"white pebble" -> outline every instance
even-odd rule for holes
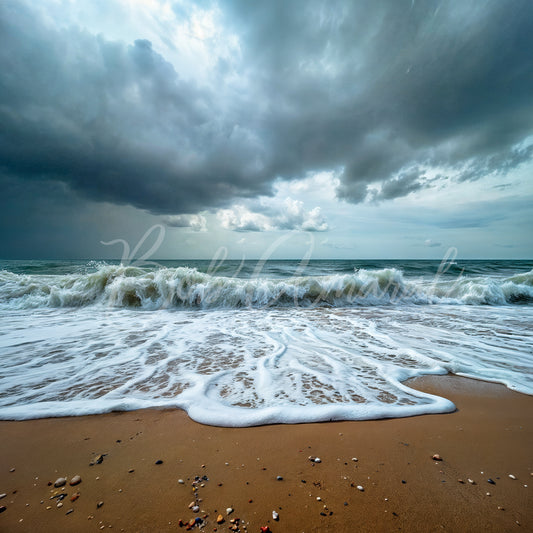
[[[316,463],[321,463],[321,459],[317,457],[314,459],[315,464]]]
[[[279,521],[279,515],[276,511],[272,511],[272,516],[273,520],[277,521],[278,519]]]
[[[509,478],[513,479],[514,481],[516,478],[513,474],[509,474]]]
[[[182,479],[178,479],[178,483],[180,484],[184,484],[184,480]]]
[[[321,497],[316,497],[317,502],[318,501],[321,501]]]
[[[358,485],[357,488],[358,490],[363,491],[364,491],[364,487],[360,485]]]
[[[358,458],[354,457],[353,456],[352,461],[357,462],[358,462]]]
[[[470,478],[467,480],[470,484],[474,484],[475,482],[471,479]]]
[[[226,510],[227,515],[230,515],[233,511],[233,509],[229,507]]]

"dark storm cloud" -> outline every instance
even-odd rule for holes
[[[155,213],[182,214],[225,205],[238,198],[269,194],[275,178],[294,179],[314,170],[342,170],[338,195],[352,202],[398,198],[427,186],[422,167],[442,167],[462,180],[479,179],[490,172],[506,172],[531,158],[533,147],[522,142],[533,133],[533,71],[530,52],[533,47],[533,3],[528,0],[450,2],[399,0],[367,2],[285,1],[253,2],[245,0],[220,3],[226,25],[239,36],[242,57],[219,62],[217,83],[206,87],[186,80],[144,39],[127,44],[110,41],[77,28],[59,30],[47,26],[22,3],[4,2],[0,7],[0,170],[7,175],[34,180],[58,180],[91,199],[134,205]],[[246,81],[241,92],[224,91],[236,74]]]

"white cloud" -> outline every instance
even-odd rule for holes
[[[258,232],[280,230],[296,230],[317,232],[322,231],[327,231],[329,227],[327,221],[321,212],[320,206],[307,211],[302,201],[288,197],[280,204],[273,199],[262,199],[261,208],[264,212],[255,212],[244,205],[236,205],[229,209],[218,210],[217,216],[222,228],[238,231],[254,231]]]
[[[200,231],[204,232],[207,231],[207,224],[206,219],[204,216],[196,214],[180,215],[167,216],[163,218],[163,222],[169,227],[184,228],[189,228],[195,231]]]

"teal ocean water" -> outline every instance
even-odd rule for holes
[[[449,411],[454,408],[450,401],[415,391],[404,384],[407,379],[418,375],[453,373],[505,384],[509,388],[528,394],[533,393],[533,261],[373,261],[323,260],[317,261],[170,261],[121,263],[110,261],[0,261],[0,419],[16,419],[83,414],[148,407],[176,407],[186,410],[193,419],[209,424],[240,426],[269,423],[380,418]]]

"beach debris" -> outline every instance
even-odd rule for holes
[[[229,515],[234,511],[231,507],[228,507],[226,510],[226,514]]]
[[[283,477],[279,475],[276,477],[277,482],[278,481],[282,481],[283,479]]]
[[[157,465],[163,464],[163,460],[159,459],[154,463]]]
[[[513,474],[509,474],[509,478],[514,479],[512,480],[516,480],[516,478]]]
[[[65,493],[56,493],[50,497],[50,499],[54,499],[57,498],[59,502],[60,501],[62,500],[68,495]]]
[[[225,521],[223,516],[220,514],[219,514],[216,520],[217,524],[221,524]]]
[[[75,475],[70,481],[70,486],[74,486],[80,484],[82,480],[80,475]]]
[[[108,455],[106,454],[99,454],[94,457],[94,458],[89,464],[89,466],[93,466],[96,464],[101,464],[103,461],[105,455]]]
[[[495,485],[495,481],[490,478],[488,478],[487,481],[489,484]]]
[[[59,477],[54,483],[54,487],[58,488],[63,486],[65,485],[67,481],[66,478],[62,477]]]
[[[434,454],[432,457],[433,460],[437,461],[441,461],[443,460],[441,456],[438,454]]]
[[[273,511],[272,512],[272,516],[273,520],[278,521],[279,519],[279,515],[275,510]]]
[[[70,501],[73,502],[77,500],[80,496],[80,493],[76,493],[71,496]]]
[[[104,502],[103,501],[99,501],[98,503],[97,501],[97,508],[101,508],[104,504]]]

